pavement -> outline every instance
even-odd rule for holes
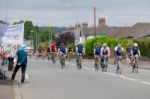
[[[42,59],[37,60],[31,59],[28,65],[27,72],[28,79],[26,80],[25,84],[20,84],[17,77],[15,83],[10,80],[0,80],[0,99],[121,99],[134,99],[149,99],[150,96],[149,91],[150,93],[150,71],[147,69],[150,69],[150,61],[141,61],[140,60],[139,65],[141,68],[138,74],[131,73],[131,70],[125,65],[126,63],[124,59],[123,63],[123,74],[119,75],[116,75],[114,70],[114,66],[113,65],[109,65],[108,72],[104,73],[100,71],[95,71],[93,66],[94,62],[91,60],[84,60],[83,64],[83,68],[81,70],[77,70],[75,63],[75,60],[66,63],[66,67],[63,69],[60,68],[59,60],[56,64],[54,64],[50,61],[44,60],[40,60]]]
[[[14,99],[14,95],[13,86],[12,88],[13,84],[11,80],[0,80],[0,99]]]

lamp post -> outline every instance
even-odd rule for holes
[[[94,35],[96,38],[96,7],[94,7]]]

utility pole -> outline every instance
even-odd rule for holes
[[[94,7],[94,35],[96,38],[96,7]]]
[[[52,38],[52,31],[53,33],[52,29],[51,27],[51,44],[53,40],[52,41],[53,36]]]
[[[37,50],[38,40],[37,42],[38,38],[38,35],[36,30],[36,53],[37,55]]]
[[[49,45],[50,43],[50,26],[49,28]]]

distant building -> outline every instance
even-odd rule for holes
[[[120,28],[116,31],[113,33],[109,34],[110,37],[117,38],[143,38],[147,37],[150,38],[150,23],[138,23],[136,24],[131,27],[124,27]]]
[[[94,37],[94,33],[93,30],[94,32],[94,27],[88,27],[88,23],[87,22],[83,22],[82,25],[82,27],[80,23],[76,24],[74,32],[75,34],[75,42],[76,46],[79,42],[84,42],[89,39]],[[96,28],[96,36],[99,36],[108,35],[114,32],[116,30],[114,28],[110,27],[107,25],[106,26],[106,22],[105,18],[100,18],[99,20],[99,24]]]

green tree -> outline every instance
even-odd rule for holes
[[[30,35],[31,37],[31,32],[33,28],[33,24],[32,21],[25,21],[24,24],[24,30],[25,28],[24,33],[25,33],[24,36],[25,40],[29,40]]]

